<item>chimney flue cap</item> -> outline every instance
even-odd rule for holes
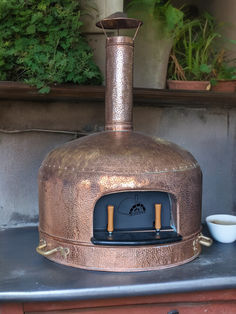
[[[111,29],[115,30],[120,29],[132,29],[140,27],[143,23],[142,21],[132,18],[128,18],[126,14],[122,12],[117,12],[113,14],[102,20],[97,22],[96,25],[98,27],[104,29]]]

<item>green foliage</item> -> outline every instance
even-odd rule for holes
[[[236,80],[236,68],[235,66],[231,66],[226,63],[225,63],[223,64],[222,64],[217,76],[217,80]]]
[[[227,58],[226,53],[224,49],[222,49],[217,55],[217,56],[213,71],[212,70],[213,76],[211,82],[212,85],[216,85],[218,80],[236,80],[236,59],[231,60]]]
[[[87,43],[80,33],[80,28],[82,24],[80,20],[80,9],[78,0],[0,0],[0,80],[24,81],[38,88],[40,92],[45,93],[50,90],[49,85],[56,83],[64,83],[69,82],[81,84],[101,84],[102,78],[100,71],[92,59],[93,55],[91,50]]]
[[[218,38],[222,36],[217,32],[217,25],[213,17],[206,12],[198,18],[191,20],[185,20],[184,26],[175,39],[170,60],[168,72],[169,78],[177,80],[208,80],[211,78],[216,60],[215,45],[217,37]]]
[[[134,17],[142,19],[144,22],[152,22],[150,21],[158,22],[158,26],[153,26],[159,29],[156,30],[164,35],[162,36],[167,36],[173,39],[179,31],[183,25],[183,20],[184,14],[181,10],[174,7],[169,1],[161,0],[131,0],[126,7],[127,12],[129,17]],[[159,30],[160,26],[161,24],[161,28]]]

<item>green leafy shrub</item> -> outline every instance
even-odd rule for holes
[[[217,59],[215,46],[217,38],[221,37],[217,30],[217,25],[213,17],[205,11],[200,17],[197,17],[192,20],[189,19],[185,20],[183,27],[176,38],[175,38],[170,60],[168,71],[168,75],[170,79],[179,80],[208,80],[212,77],[212,73]]]
[[[81,26],[79,0],[0,0],[0,80],[23,81],[38,88],[40,92],[48,92],[50,89],[49,84],[70,82],[81,84],[101,84],[102,78],[100,71],[92,59],[93,55],[89,46],[80,33]]]
[[[230,65],[226,63],[222,63],[217,74],[216,79],[219,80],[236,80],[236,66],[232,65],[231,67]]]
[[[232,60],[227,57],[225,49],[221,49],[218,53],[216,59],[216,60],[213,71],[212,72],[213,75],[212,76],[211,83],[213,86],[217,84],[217,81],[222,80],[236,80],[236,59],[234,59]]]

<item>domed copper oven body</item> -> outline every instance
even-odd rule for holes
[[[199,236],[201,229],[201,197],[202,177],[200,167],[191,154],[176,145],[160,139],[154,138],[132,131],[132,87],[133,39],[128,37],[119,36],[107,39],[107,79],[106,102],[106,127],[104,132],[84,137],[68,143],[49,153],[42,165],[39,172],[39,220],[40,246],[36,249],[51,260],[62,264],[91,270],[114,271],[142,271],[159,269],[178,265],[190,261],[200,254],[201,247],[199,241]],[[96,245],[91,240],[94,235],[94,209],[97,202],[102,196],[127,191],[157,191],[169,193],[171,197],[172,214],[177,233],[182,236],[182,240],[171,243],[161,244],[135,245]]]
[[[200,253],[200,245],[197,240],[200,232],[201,206],[201,171],[196,161],[188,152],[173,144],[141,134],[133,132],[107,132],[87,136],[69,143],[51,152],[42,164],[39,176],[40,238],[46,241],[49,250],[58,247],[69,248],[69,254],[65,257],[58,252],[47,257],[56,262],[68,265],[87,269],[113,271],[139,271],[163,268],[173,266],[190,261]],[[179,242],[163,245],[131,246],[100,246],[92,244],[91,239],[93,235],[93,217],[95,204],[103,195],[134,190],[139,191],[164,191],[173,195],[173,209],[178,233],[184,238]]]

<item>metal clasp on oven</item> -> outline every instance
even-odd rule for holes
[[[204,236],[201,232],[198,237],[198,240],[200,244],[204,246],[209,247],[212,245],[213,241],[211,238]]]
[[[45,240],[41,239],[39,244],[36,248],[37,253],[38,253],[43,256],[47,256],[46,257],[53,254],[57,252],[60,252],[62,256],[62,257],[66,258],[68,255],[70,251],[69,252],[69,248],[65,248],[61,247],[62,246],[49,250],[44,250],[47,246],[47,244]]]

